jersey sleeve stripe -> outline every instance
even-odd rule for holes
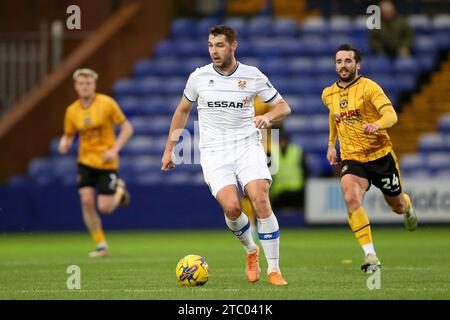
[[[271,101],[278,96],[278,92],[276,92],[274,96],[273,96],[268,100],[263,102],[266,103],[267,103]]]
[[[192,103],[196,102],[192,100],[184,93],[183,93],[184,97],[189,101]]]
[[[392,104],[391,103],[387,103],[381,106],[377,109],[379,111],[383,108],[387,106],[392,106]]]

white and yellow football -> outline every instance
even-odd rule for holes
[[[206,262],[201,256],[197,255],[187,255],[181,259],[178,263],[176,267],[176,275],[179,283],[184,286],[201,286],[205,284],[208,280],[209,274],[209,268]]]

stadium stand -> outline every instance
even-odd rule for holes
[[[335,81],[336,76],[332,57],[337,46],[346,41],[362,49],[364,57],[360,73],[379,82],[395,105],[402,93],[410,93],[418,89],[418,79],[424,74],[428,74],[433,70],[440,51],[450,49],[450,19],[448,15],[429,17],[425,15],[411,15],[407,20],[416,33],[412,56],[392,61],[386,57],[372,55],[367,46],[366,16],[352,18],[341,16],[335,16],[328,19],[321,17],[309,17],[298,27],[296,20],[288,18],[272,19],[265,17],[244,18],[240,17],[228,17],[224,22],[238,29],[240,40],[237,56],[239,60],[259,67],[292,106],[293,114],[285,123],[286,130],[292,134],[294,142],[302,145],[307,155],[307,160],[313,177],[331,173],[325,158],[328,129],[328,114],[320,99],[321,90]],[[134,126],[135,135],[122,151],[123,158],[120,173],[132,183],[141,184],[164,184],[203,183],[200,165],[184,165],[169,174],[169,179],[162,179],[160,172],[160,159],[173,112],[180,98],[188,76],[195,68],[209,63],[206,40],[208,26],[221,22],[215,18],[198,19],[180,18],[173,22],[169,37],[157,44],[152,58],[137,61],[130,77],[118,80],[114,85],[113,94]],[[401,165],[405,175],[448,174],[450,170],[450,113],[441,118],[438,132],[425,135],[420,140],[419,153],[410,153],[402,157]],[[27,176],[15,176],[9,182],[14,185],[32,181],[38,184],[75,183],[75,150],[72,150],[72,157],[62,159],[56,152],[57,142],[56,137],[49,148],[50,156],[46,158],[37,158],[30,163]],[[193,133],[196,110],[194,106],[187,130]],[[178,41],[186,36],[190,37],[189,41]],[[195,30],[188,34],[185,30]]]

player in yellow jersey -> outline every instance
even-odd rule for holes
[[[365,254],[364,262],[361,268],[366,272],[374,272],[382,267],[376,255],[372,240],[370,224],[367,215],[362,206],[363,197],[372,183],[381,190],[387,203],[396,214],[403,215],[406,228],[411,231],[417,229],[417,218],[409,196],[403,192],[398,162],[392,148],[392,144],[386,130],[397,122],[397,116],[391,102],[378,84],[373,81],[358,74],[360,68],[361,56],[360,52],[349,45],[345,44],[339,47],[335,56],[335,65],[339,80],[323,90],[322,97],[323,103],[329,108],[329,121],[330,131],[327,158],[331,165],[338,165],[335,145],[337,137],[340,143],[341,163],[341,186],[348,211],[348,220],[351,228],[363,249]]]
[[[72,146],[75,135],[79,133],[80,145],[78,152],[78,171],[77,180],[82,207],[83,219],[96,245],[96,250],[90,253],[89,257],[100,257],[107,256],[109,252],[100,217],[96,211],[95,204],[96,191],[98,192],[97,205],[100,212],[107,214],[111,213],[120,205],[127,205],[129,201],[129,195],[123,180],[118,178],[119,152],[133,133],[133,129],[118,105],[111,97],[96,93],[96,83],[98,76],[96,72],[90,69],[78,69],[73,76],[75,90],[80,98],[67,108],[64,121],[64,135],[60,138],[59,149],[60,154],[66,154]],[[113,126],[120,126],[120,132],[116,140]]]

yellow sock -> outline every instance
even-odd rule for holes
[[[348,214],[348,221],[350,226],[361,246],[372,243],[372,238],[370,224],[368,217],[363,207],[361,207],[355,211]]]
[[[114,195],[114,200],[116,204],[119,204],[121,200],[124,193],[124,188],[119,186],[116,189],[116,191]]]
[[[406,203],[405,209],[404,213],[408,212],[410,210],[411,202],[409,195],[405,193],[403,193],[403,196]]]
[[[242,211],[246,214],[250,221],[251,225],[254,225],[254,216],[253,211],[250,200],[246,197],[242,197],[241,200]]]
[[[104,233],[102,229],[98,229],[91,232],[91,235],[93,239],[97,246],[100,245],[106,245],[106,239]]]

